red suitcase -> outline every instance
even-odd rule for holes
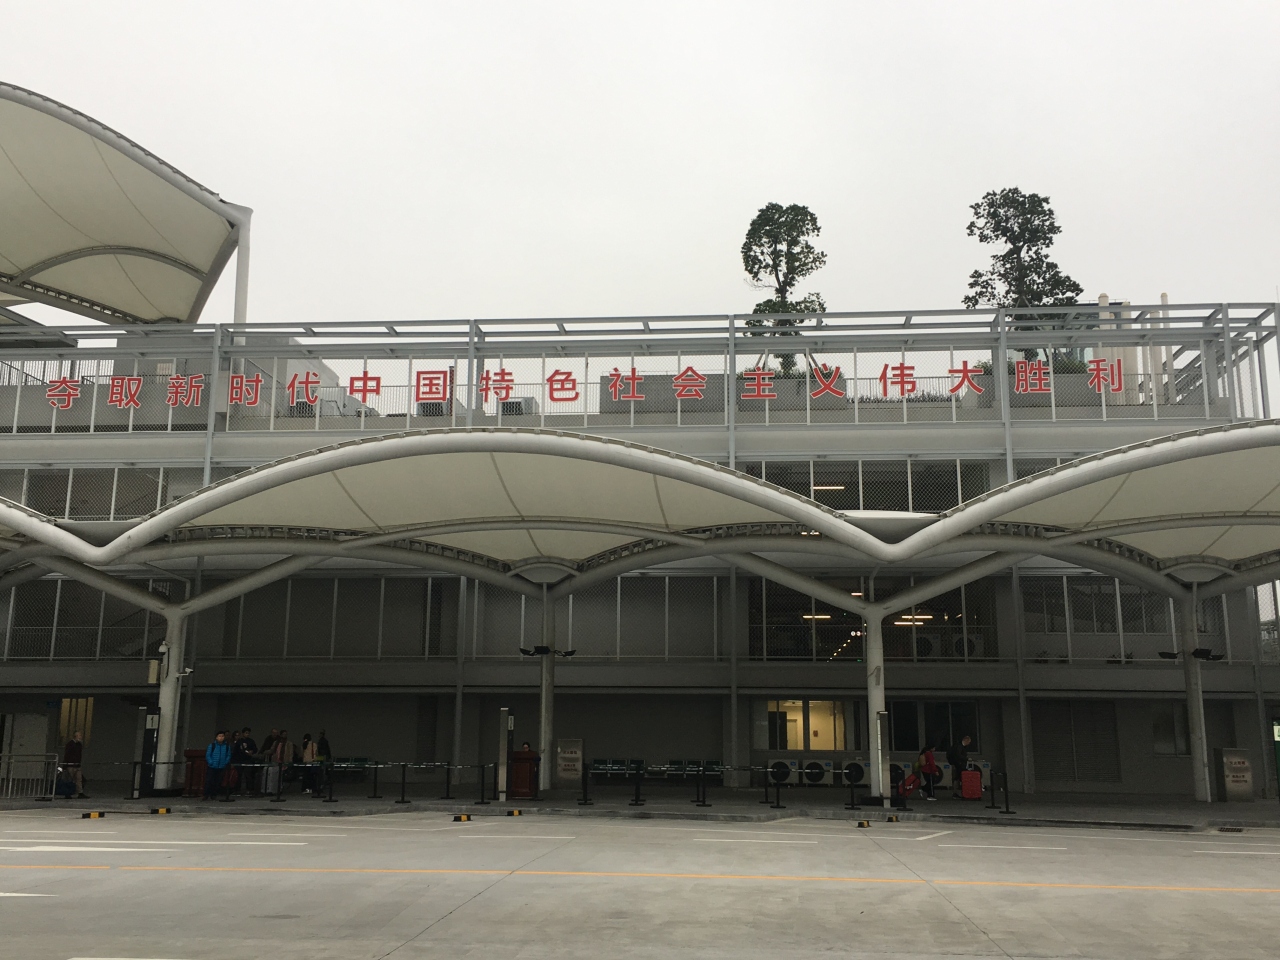
[[[913,773],[907,776],[899,785],[899,792],[902,797],[909,798],[916,790],[920,788],[922,782],[919,776]]]
[[[961,774],[961,798],[967,800],[981,800],[983,795],[982,771],[974,770],[963,770]]]

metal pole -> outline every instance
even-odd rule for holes
[[[247,322],[247,308],[250,256],[250,229],[251,211],[245,209],[243,222],[238,226],[239,234],[237,245],[237,259],[233,315],[233,321],[237,331],[242,333]]]
[[[1026,692],[1025,673],[1025,615],[1024,600],[1021,587],[1019,566],[1015,564],[1012,569],[1012,586],[1015,621],[1015,650],[1018,691],[1019,731],[1022,760],[1022,777],[1024,794],[1034,793],[1034,760],[1030,732],[1029,704]]]
[[[730,701],[729,720],[729,765],[732,772],[726,783],[727,786],[738,787],[739,743],[738,639],[738,615],[736,566],[730,566],[728,598],[729,606],[727,643],[729,648]]]
[[[1177,603],[1182,637],[1181,650],[1184,672],[1190,733],[1193,780],[1196,800],[1206,802],[1211,800],[1205,721],[1203,687],[1199,660],[1192,655],[1192,651],[1197,647],[1198,635],[1196,587],[1193,583],[1191,598]]]
[[[157,763],[155,786],[157,790],[170,789],[172,782],[172,773],[178,730],[180,689],[184,658],[185,617],[176,616],[166,619],[165,653],[162,664],[158,703],[160,711],[157,742]]]
[[[998,386],[1005,445],[1006,483],[1011,483],[1016,479],[1014,471],[1013,456],[1013,442],[1009,395],[1007,349],[1007,319],[1003,310],[997,310],[996,319],[998,334],[997,362],[992,381]]]
[[[216,325],[213,334],[213,347],[207,399],[208,403],[205,437],[203,471],[203,486],[208,486],[211,482],[211,464],[216,423],[217,401],[217,392],[219,381],[222,325]]]
[[[889,795],[889,785],[886,773],[887,757],[883,756],[878,718],[885,711],[884,664],[882,618],[878,612],[871,612],[864,620],[866,658],[870,757],[871,761],[871,789],[874,794],[886,799]]]
[[[555,639],[553,605],[548,595],[548,585],[543,583],[542,620],[542,645],[548,650],[540,659],[540,712],[539,749],[542,759],[539,769],[539,786],[543,791],[551,788],[553,739],[554,705]]]

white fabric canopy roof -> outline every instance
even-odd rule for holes
[[[115,131],[68,107],[18,87],[0,83],[0,306],[23,301],[42,302],[98,319],[141,322],[171,320],[194,323],[237,242],[238,234],[251,212],[226,201]]]
[[[780,551],[791,552],[799,542],[846,561],[883,563],[996,550],[1011,554],[1079,557],[1082,545],[1107,558],[1124,544],[1142,553],[1143,576],[1169,573],[1200,581],[1280,557],[1280,421],[1257,421],[1224,428],[1177,435],[1079,460],[986,494],[941,516],[833,511],[797,494],[715,465],[667,452],[601,438],[519,429],[421,431],[347,442],[265,465],[186,496],[123,531],[117,528],[91,542],[78,536],[83,527],[57,523],[16,505],[0,502],[0,523],[35,546],[89,564],[111,564],[160,541],[202,528],[236,529],[241,542],[258,541],[258,553],[290,554],[290,543],[320,536],[377,547],[421,541],[467,552],[511,570],[548,563],[571,568],[599,555],[654,542],[702,556],[725,549],[723,538],[710,550],[704,537],[774,537]],[[223,542],[222,554],[236,550],[236,542]]]

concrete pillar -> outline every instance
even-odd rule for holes
[[[467,577],[460,578],[458,607],[455,676],[453,737],[451,752],[451,761],[456,767],[462,763],[463,696],[464,692],[464,659],[466,628],[468,623],[467,608],[468,598]],[[455,771],[455,782],[462,782],[462,771]]]
[[[1181,636],[1180,650],[1182,655],[1186,692],[1193,780],[1196,800],[1209,802],[1211,798],[1203,690],[1200,661],[1191,654],[1198,644],[1197,605],[1193,590],[1192,599],[1178,602],[1177,607],[1179,632]]]
[[[547,650],[540,658],[540,697],[539,752],[542,758],[539,768],[539,785],[541,790],[549,790],[552,784],[552,774],[555,762],[553,732],[554,716],[555,640],[553,601],[547,596],[547,589],[544,583],[543,593],[541,643]]]
[[[167,619],[164,656],[162,661],[159,691],[159,708],[160,712],[157,743],[157,766],[154,783],[157,789],[168,789],[178,779],[173,774],[179,721],[181,680],[184,669],[184,652],[185,618],[177,615]]]
[[[888,757],[882,747],[880,724],[878,718],[886,709],[884,681],[884,659],[882,629],[882,616],[876,611],[864,619],[865,646],[866,654],[868,709],[868,738],[871,767],[871,789],[873,794],[883,797],[890,796],[890,785],[887,771]]]
[[[729,656],[730,688],[728,753],[727,758],[729,769],[725,776],[725,785],[733,787],[738,787],[741,779],[736,768],[742,763],[739,754],[739,725],[738,659],[737,655],[738,635],[737,586],[736,567],[731,566],[729,570],[728,593],[727,641]]]

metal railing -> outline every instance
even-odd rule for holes
[[[30,799],[51,800],[54,795],[59,766],[57,754],[0,754],[0,799]]]
[[[797,317],[800,325],[783,330],[753,325],[771,318],[746,315],[671,317],[255,324],[247,327],[174,325],[50,327],[47,345],[32,344],[31,328],[0,331],[5,367],[0,380],[0,432],[351,431],[386,432],[423,427],[514,426],[614,431],[658,426],[727,428],[833,424],[1046,420],[1227,420],[1269,415],[1264,350],[1276,332],[1276,303],[1133,306],[1113,304],[1015,310],[834,313]]]

